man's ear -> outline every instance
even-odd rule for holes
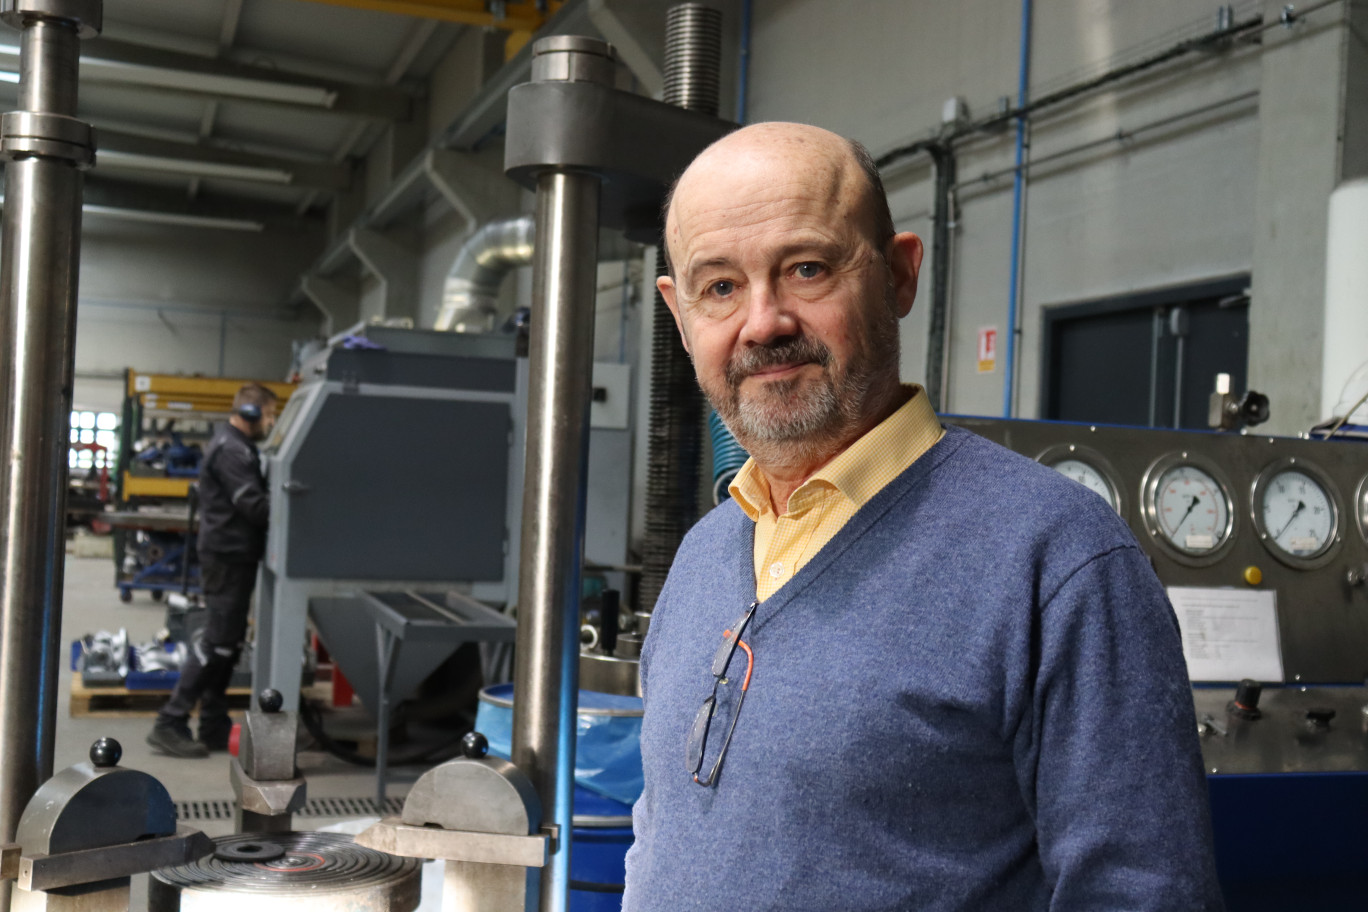
[[[896,235],[890,240],[887,261],[893,276],[897,312],[900,319],[910,313],[916,298],[918,280],[924,253],[924,246],[919,236],[911,232],[904,232]]]
[[[672,278],[667,275],[656,278],[656,285],[674,318],[684,348],[687,353],[692,354],[688,338],[684,328],[679,308],[676,299],[676,287]]]

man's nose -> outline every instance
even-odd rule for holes
[[[757,345],[766,345],[778,338],[795,334],[797,330],[797,320],[784,296],[771,283],[752,283],[749,289],[745,324],[743,328],[740,341]]]

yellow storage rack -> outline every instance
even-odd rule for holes
[[[276,392],[282,408],[295,389],[296,384],[245,378],[228,378],[142,373],[129,368],[126,372],[126,392],[123,409],[118,474],[120,500],[126,503],[134,499],[185,499],[192,479],[132,473],[129,469],[135,442],[145,433],[145,421],[170,419],[210,422],[226,420],[230,414],[234,395],[246,383],[258,383]]]

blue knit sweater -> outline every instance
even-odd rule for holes
[[[699,787],[685,769],[685,746],[697,709],[712,689],[711,659],[723,635],[754,598],[753,523],[731,502],[713,511],[685,538],[659,601],[641,662],[646,712],[641,736],[646,788],[634,811],[636,841],[627,858],[626,912],[665,910],[1217,910],[1222,906],[1213,866],[1206,794],[1178,628],[1161,587],[1127,527],[1096,496],[1063,476],[964,431],[951,428],[941,442],[871,500],[791,581],[759,606],[745,637],[754,654],[754,675],[716,788]],[[746,660],[738,649],[723,687],[703,767],[710,770],[731,719]]]

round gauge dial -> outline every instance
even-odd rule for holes
[[[1067,477],[1077,482],[1102,497],[1116,511],[1120,513],[1117,494],[1101,470],[1084,460],[1077,458],[1065,458],[1054,463],[1051,467]]]
[[[1289,459],[1270,465],[1255,482],[1253,501],[1254,520],[1262,541],[1277,556],[1295,565],[1311,561],[1326,554],[1336,542],[1339,532],[1337,500],[1324,476],[1311,466]]]
[[[1231,531],[1230,499],[1225,489],[1210,473],[1190,463],[1180,463],[1169,468],[1160,475],[1153,492],[1151,505],[1159,533],[1172,547],[1187,555],[1204,555],[1213,552],[1227,540]]]
[[[1301,471],[1288,469],[1278,473],[1271,478],[1263,494],[1261,508],[1263,523],[1268,532],[1270,543],[1295,557],[1311,557],[1323,551],[1334,537],[1335,513],[1330,497],[1320,483]]]
[[[1368,543],[1368,475],[1360,482],[1356,499],[1356,505],[1357,519],[1360,532],[1366,543]]]

